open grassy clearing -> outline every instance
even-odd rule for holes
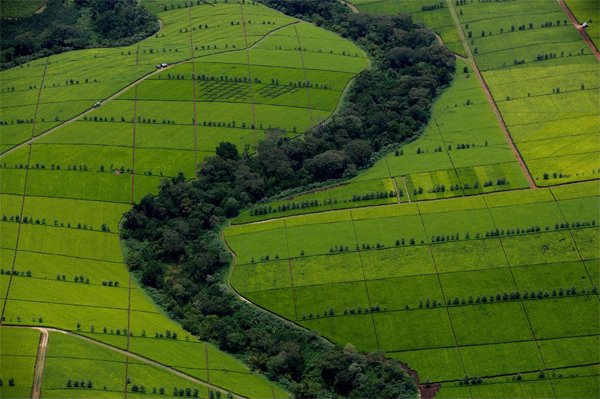
[[[39,331],[33,330],[21,331],[14,329],[4,327],[0,329],[0,378],[2,381],[0,388],[0,396],[8,398],[29,398],[31,394],[31,388],[33,383],[34,371],[40,335]]]
[[[6,323],[52,326],[80,333],[127,350],[127,333],[132,334],[132,351],[151,358],[156,357],[192,375],[247,397],[286,397],[286,393],[233,358],[204,343],[194,343],[209,366],[200,367],[167,359],[181,346],[192,345],[193,337],[159,310],[125,270],[117,232],[119,219],[130,203],[156,190],[161,178],[182,172],[192,177],[198,164],[222,141],[232,141],[241,148],[255,143],[269,127],[277,127],[295,136],[330,116],[349,80],[369,63],[361,49],[337,36],[256,4],[179,7],[160,14],[164,26],[158,34],[130,48],[98,49],[66,53],[2,72],[2,120],[9,123],[2,128],[2,151],[13,147],[88,109],[96,101],[108,97],[141,76],[155,71],[155,63],[186,61],[155,73],[108,102],[27,146],[22,146],[1,159],[2,190],[1,257],[2,304]],[[90,396],[83,391],[66,391],[66,372],[87,361],[92,371],[93,360],[58,358],[47,365],[57,373],[44,388],[53,396]],[[98,396],[111,396],[123,390],[124,368],[120,364],[118,374],[107,368],[107,392],[100,388]],[[131,379],[158,380],[157,370],[138,364],[129,371]],[[246,38],[241,23],[243,12],[246,23]],[[17,274],[9,278],[13,265]]]
[[[463,392],[468,397],[536,392],[548,382],[535,376],[529,385],[511,380],[514,375],[596,363],[600,360],[596,354],[575,350],[585,341],[591,347],[597,342],[599,325],[596,315],[600,304],[597,293],[598,228],[591,225],[597,218],[598,187],[596,183],[585,183],[574,186],[530,191],[490,193],[480,196],[294,216],[253,224],[234,225],[225,230],[226,238],[239,260],[229,281],[241,294],[260,305],[321,333],[339,343],[351,342],[365,350],[380,349],[417,369],[423,381],[459,381],[466,375],[484,377],[484,383],[471,392],[453,383],[445,383],[441,394],[451,396]],[[573,228],[582,219],[589,220],[590,228]],[[506,375],[510,379],[497,386],[495,376]],[[570,390],[569,385],[565,383],[563,397]],[[598,387],[588,386],[589,392],[596,392]]]

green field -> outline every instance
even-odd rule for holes
[[[0,378],[2,381],[0,388],[0,395],[4,398],[29,398],[31,393],[31,388],[33,383],[34,371],[40,334],[38,330],[19,330],[8,328],[0,328]]]
[[[583,345],[598,346],[600,300],[597,293],[599,221],[597,182],[575,185],[538,190],[491,193],[479,196],[315,213],[311,215],[291,216],[260,223],[235,225],[225,229],[226,239],[238,258],[229,282],[243,295],[254,302],[342,344],[350,342],[365,350],[382,350],[417,370],[422,381],[443,382],[441,396],[465,395],[469,397],[494,396],[545,395],[539,386],[559,385],[555,382],[539,382],[538,371],[559,369],[564,376],[579,365],[598,364],[598,354],[577,350]],[[465,375],[484,378],[484,385],[465,388],[458,385]],[[570,384],[560,381],[564,394],[552,393],[551,397],[564,397],[576,392]],[[586,384],[584,398],[598,395],[599,386]],[[512,378],[519,373],[523,376],[523,383]]]
[[[89,49],[55,55],[0,73],[2,95],[0,145],[0,198],[2,218],[0,225],[0,286],[4,323],[53,327],[73,332],[146,357],[243,397],[288,397],[287,392],[208,343],[199,342],[164,313],[126,272],[118,234],[120,218],[133,202],[157,190],[161,179],[183,173],[192,178],[205,156],[213,154],[220,141],[231,141],[241,148],[254,145],[269,128],[278,128],[292,138],[326,119],[336,108],[348,81],[370,64],[364,52],[339,36],[257,4],[204,4],[172,2],[165,8],[148,1],[150,9],[158,13],[164,24],[157,34],[127,48]],[[128,397],[134,383],[148,389],[164,385],[172,396],[174,386],[198,388],[152,366],[133,362],[125,372],[125,356],[52,332],[42,395],[52,397],[89,397],[89,390],[67,390],[67,379],[93,379],[94,397],[122,396],[126,377],[130,379]],[[96,358],[110,355],[106,370],[95,376]],[[57,348],[70,347],[77,355],[53,352]],[[21,396],[30,396],[32,372]],[[198,364],[176,353],[197,354]],[[155,64],[169,62],[169,68],[156,69]],[[204,387],[198,392],[202,398],[209,395]],[[94,103],[106,99],[99,108],[91,108]],[[28,331],[9,332],[17,336]]]

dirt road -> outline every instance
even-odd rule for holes
[[[39,399],[41,396],[41,390],[42,386],[45,363],[47,349],[48,343],[48,330],[45,328],[35,328],[40,331],[40,338],[37,355],[34,372],[34,378],[33,382],[31,398],[34,399]]]
[[[572,22],[574,26],[593,53],[598,60],[600,60],[600,53],[587,33],[585,29],[578,21],[564,1],[565,0],[557,0],[560,5],[569,18]],[[598,23],[597,21],[594,22]]]

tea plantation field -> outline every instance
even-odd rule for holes
[[[525,397],[528,390],[542,396],[561,397],[556,391],[576,385],[582,375],[590,375],[582,393],[591,398],[598,394],[598,352],[586,349],[598,346],[600,304],[597,289],[599,272],[598,253],[599,232],[598,185],[594,182],[548,189],[484,194],[471,197],[323,212],[318,214],[287,217],[264,222],[232,226],[226,230],[226,239],[238,258],[230,282],[242,295],[262,306],[341,343],[351,342],[366,350],[382,350],[419,371],[421,379],[444,383],[442,393],[450,397],[478,397],[502,393],[507,397]],[[461,385],[464,376],[484,378],[485,384],[472,389]],[[487,383],[490,378],[502,387],[502,391],[492,389]],[[539,383],[540,370],[552,378]],[[577,367],[594,365],[583,374]],[[534,385],[515,379],[518,374]]]
[[[317,331],[341,345],[350,342],[365,350],[380,350],[418,370],[421,382],[441,383],[437,398],[523,397],[592,398],[600,396],[599,319],[598,281],[600,276],[598,154],[598,62],[557,2],[544,0],[500,2],[469,1],[445,2],[355,1],[361,12],[389,13],[410,12],[439,33],[448,48],[458,54],[455,81],[436,101],[429,125],[417,140],[403,145],[354,178],[344,182],[260,204],[242,213],[225,231],[225,239],[237,257],[229,282],[242,296],[297,323]],[[581,1],[579,10],[594,8]],[[454,20],[454,31],[445,28]]]
[[[168,2],[160,6],[148,0],[148,7],[159,15],[163,26],[157,34],[132,47],[83,50],[56,55],[1,72],[0,187],[0,302],[3,324],[55,328],[93,339],[89,341],[51,331],[41,396],[56,397],[96,397],[139,396],[142,384],[148,396],[164,387],[170,396],[176,387],[207,397],[207,389],[232,393],[237,397],[288,397],[288,393],[208,343],[200,342],[165,315],[127,272],[118,234],[120,217],[135,201],[156,190],[162,178],[182,173],[191,178],[206,155],[212,154],[220,141],[230,141],[252,152],[252,145],[272,127],[294,138],[327,118],[335,109],[346,86],[353,77],[370,64],[363,50],[338,36],[255,3]],[[2,359],[3,389],[11,389],[9,397],[30,397],[38,332],[2,327]],[[16,358],[10,341],[31,342],[30,357]],[[136,360],[134,354],[169,367],[165,369]],[[17,387],[6,387],[13,363]],[[156,68],[158,63],[168,63],[168,67]],[[196,380],[186,381],[178,372]],[[86,388],[73,386],[83,380]]]

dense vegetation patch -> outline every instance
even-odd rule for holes
[[[451,81],[454,67],[453,55],[437,45],[431,32],[413,23],[409,16],[383,17],[351,14],[335,0],[266,2],[285,13],[310,20],[360,44],[369,52],[374,62],[374,67],[358,76],[346,99],[346,104],[332,120],[309,131],[302,139],[290,140],[277,130],[269,131],[266,139],[257,144],[256,155],[251,156],[247,148],[242,155],[232,143],[220,143],[215,156],[206,158],[196,179],[188,182],[182,175],[162,183],[158,195],[146,197],[124,216],[122,235],[128,247],[127,264],[153,292],[157,300],[187,329],[202,339],[214,341],[223,349],[244,358],[250,365],[288,386],[297,397],[371,397],[390,398],[414,396],[417,390],[399,364],[379,354],[360,354],[352,347],[340,348],[238,300],[223,287],[229,259],[216,233],[227,217],[235,216],[241,208],[284,190],[355,174],[358,169],[368,166],[375,152],[417,136],[427,122],[431,103],[441,89]]]
[[[17,19],[5,19],[0,26],[0,69],[6,69],[37,58],[67,51],[92,47],[123,46],[134,43],[157,31],[159,27],[158,20],[134,0],[77,0],[73,1],[49,0],[43,12]]]

